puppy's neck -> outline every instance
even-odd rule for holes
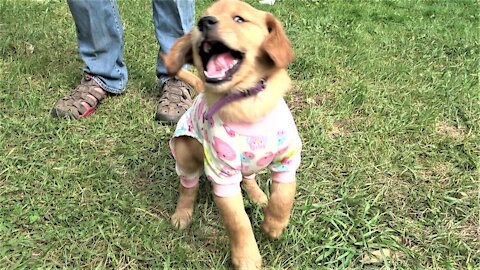
[[[245,123],[252,123],[256,122],[264,117],[275,108],[279,101],[288,90],[289,90],[291,81],[286,71],[282,69],[271,74],[267,79],[265,89],[259,93],[253,96],[247,97],[225,104],[218,112],[221,119],[226,122]],[[206,100],[209,107],[218,102],[221,98],[225,96],[224,94],[206,91],[205,94]]]

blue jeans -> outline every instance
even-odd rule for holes
[[[68,0],[68,4],[76,26],[79,52],[81,57],[85,64],[84,72],[91,75],[100,86],[107,91],[116,94],[123,93],[128,80],[127,68],[123,60],[123,50],[124,44],[123,29],[116,0]],[[152,0],[153,16],[156,36],[160,46],[159,51],[166,54],[177,39],[186,33],[193,27],[194,15],[194,0]],[[166,69],[162,60],[158,56],[156,70],[157,76],[162,83],[168,78]]]

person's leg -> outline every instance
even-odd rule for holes
[[[152,0],[153,13],[153,17],[155,29],[155,33],[160,46],[159,52],[167,54],[177,39],[190,31],[193,26],[194,20],[194,0]],[[157,59],[157,66],[156,73],[162,84],[168,79],[168,73],[160,56]]]
[[[90,74],[99,85],[108,92],[118,94],[124,92],[128,78],[127,69],[123,61],[123,48],[124,44],[123,33],[123,29],[118,9],[116,0],[101,0],[89,1],[69,0],[68,4],[76,26],[79,51],[81,57],[85,64],[84,70],[86,74]]]
[[[91,1],[69,0],[68,3],[76,27],[79,52],[81,57],[85,64],[84,71],[87,75],[81,82],[79,86],[75,88],[72,94],[61,99],[55,104],[50,114],[55,117],[68,117],[81,118],[93,113],[98,103],[110,93],[115,94],[123,93],[128,79],[127,69],[123,61],[123,30],[117,6],[116,0],[101,0]]]
[[[184,35],[193,27],[194,19],[194,0],[152,0],[153,16],[156,36],[160,47],[158,51],[166,55],[177,39]],[[176,123],[181,116],[192,104],[191,95],[192,91],[191,87],[187,84],[174,78],[169,78],[168,73],[160,56],[158,56],[157,63],[156,74],[160,82],[160,86],[163,91],[163,95],[158,103],[156,113],[156,119],[162,121],[172,123]]]

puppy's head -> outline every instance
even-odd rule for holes
[[[281,24],[272,14],[258,10],[243,2],[236,0],[220,0],[208,8],[194,29],[178,40],[164,60],[168,71],[172,74],[176,74],[185,63],[193,64],[198,70],[201,78],[205,83],[205,89],[217,92],[226,92],[232,90],[242,90],[250,87],[262,78],[267,76],[276,70],[285,68],[293,59],[293,51]]]

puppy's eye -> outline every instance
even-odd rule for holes
[[[232,19],[236,22],[239,23],[245,22],[245,21],[242,17],[238,16],[236,16]]]

